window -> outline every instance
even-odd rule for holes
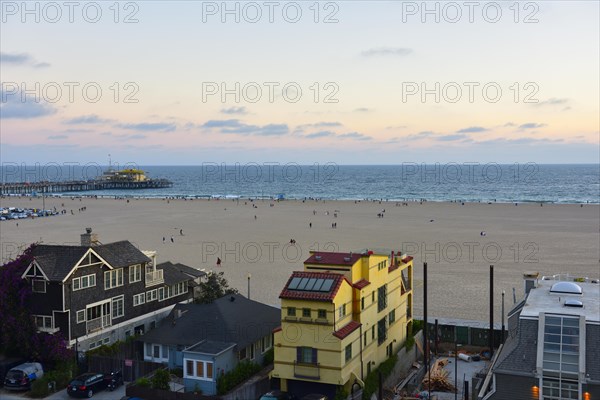
[[[253,360],[254,360],[255,356],[255,348],[253,344],[250,344],[250,359]]]
[[[365,299],[363,296],[361,299],[361,310],[364,310],[365,306]]]
[[[133,305],[134,307],[145,303],[145,293],[141,293],[133,296]]]
[[[379,345],[383,343],[384,343],[387,338],[387,326],[386,319],[385,317],[380,320],[379,320],[377,325],[378,329],[378,343]]]
[[[270,349],[272,346],[272,339],[271,335],[267,335],[261,339],[261,352],[263,353]]]
[[[562,382],[566,379],[577,381],[579,370],[579,319],[571,317],[553,316],[549,315],[545,317],[544,330],[543,367],[544,375],[558,376],[559,386],[556,388],[547,387],[547,391],[551,393],[556,393],[554,389],[558,390],[561,395],[556,398],[571,398],[562,395],[563,386]],[[555,398],[549,395],[550,399]],[[549,382],[553,382],[550,378]]]
[[[290,316],[296,316],[296,308],[294,307],[288,307],[287,310],[287,315]]]
[[[80,310],[76,312],[76,322],[78,323],[82,323],[86,321],[86,319],[85,310]]]
[[[388,316],[389,323],[390,325],[395,322],[395,309],[394,309],[392,310],[391,310]]]
[[[319,309],[318,312],[318,318],[321,319],[325,319],[327,318],[327,314],[325,309]]]
[[[365,331],[364,336],[364,345],[366,348],[367,344],[367,334]]]
[[[110,339],[111,338],[107,337],[103,339],[102,342],[103,344],[107,344],[110,343]]]
[[[72,282],[73,291],[75,291],[92,287],[96,286],[96,275],[94,274],[90,274],[88,275],[83,276],[76,278],[74,278]]]
[[[160,353],[160,345],[155,345],[157,344],[153,345],[153,355],[152,353],[153,358],[161,358]]]
[[[299,363],[310,364],[317,364],[317,350],[316,348],[304,347],[297,347],[297,362]]]
[[[158,296],[158,292],[157,289],[153,289],[155,290],[151,290],[146,293],[146,302],[157,300]]]
[[[196,372],[195,376],[201,378],[205,377],[204,372],[204,362],[202,361],[196,361]]]
[[[205,374],[207,378],[212,379],[213,377],[213,363],[209,362],[206,362],[206,374]]]
[[[387,306],[387,284],[378,288],[378,312],[380,312],[386,308]]]
[[[118,269],[104,272],[104,283],[105,289],[111,289],[116,287],[123,286],[123,268]]]
[[[113,319],[116,318],[123,317],[124,315],[124,295],[112,298],[112,315]]]
[[[554,378],[550,378],[544,377],[542,384],[542,390],[543,398],[551,400],[574,399],[579,399],[578,381],[570,381],[561,380]]]
[[[375,338],[375,326],[373,325],[371,329],[372,336],[372,340],[376,339]]]
[[[156,290],[158,290],[158,299],[159,301],[163,301],[165,298],[164,287],[162,287]]]
[[[186,375],[191,376],[195,375],[194,374],[194,362],[191,360],[186,360]]]
[[[376,302],[375,301],[375,291],[373,291],[372,294],[372,303]]]
[[[386,357],[390,357],[393,353],[393,343],[390,343],[390,344],[386,346]]]
[[[34,279],[32,281],[32,291],[38,293],[46,293],[46,280]]]
[[[129,283],[134,283],[142,280],[142,269],[140,264],[136,265],[129,266]]]
[[[303,317],[306,318],[310,318],[311,316],[311,310],[308,308],[304,308],[302,309]]]
[[[352,344],[350,344],[346,346],[345,351],[345,361],[346,363],[350,361],[352,358]]]
[[[339,317],[340,319],[344,317],[346,314],[346,305],[344,302],[339,308]]]
[[[383,261],[379,263],[378,262],[377,268],[378,266],[378,271],[379,271],[387,267],[387,260],[385,260]]]
[[[34,316],[37,328],[44,329],[51,329],[53,328],[53,324],[52,317],[50,316]]]
[[[246,352],[246,348],[242,348],[244,349],[240,350],[239,355],[239,359],[242,360],[246,359],[247,355]]]

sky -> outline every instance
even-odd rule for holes
[[[252,2],[154,1],[106,2],[26,2],[1,0],[0,5],[0,97],[1,163],[108,163],[108,154],[120,164],[159,165],[199,165],[205,162],[231,163],[276,162],[358,164],[400,164],[404,162],[600,163],[600,13],[598,1],[477,2],[345,1]]]

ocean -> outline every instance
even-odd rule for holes
[[[523,164],[470,163],[432,164],[405,163],[400,165],[362,166],[338,165],[333,163],[308,165],[268,163],[230,164],[205,163],[199,166],[140,166],[136,165],[112,166],[117,168],[132,167],[143,169],[150,178],[165,178],[174,182],[171,188],[144,190],[115,190],[63,193],[63,195],[85,196],[89,195],[108,196],[171,197],[277,198],[292,199],[316,198],[323,199],[352,200],[380,199],[391,201],[417,201],[516,202],[581,203],[600,203],[600,164],[553,165],[529,163]],[[27,182],[93,179],[99,176],[108,167],[97,164],[80,165],[76,164],[63,165],[55,164],[26,166],[14,164],[3,164],[0,170],[3,182]]]

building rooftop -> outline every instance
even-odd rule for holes
[[[295,271],[289,279],[279,297],[283,299],[310,300],[319,301],[332,301],[345,278],[342,274],[319,272]]]
[[[532,288],[527,298],[521,314],[521,318],[538,318],[540,313],[549,313],[585,316],[586,321],[593,322],[600,322],[600,284],[588,282],[571,282],[543,279],[538,281],[537,288]],[[566,306],[565,302],[574,303],[574,306]],[[581,302],[582,306],[577,306],[576,301]],[[581,294],[578,294],[578,288],[581,288]]]
[[[364,254],[357,253],[329,252],[315,252],[303,263],[308,264],[331,265],[338,265],[351,266],[355,264]]]
[[[210,340],[202,340],[202,341],[190,347],[185,349],[185,352],[191,352],[205,354],[216,355],[236,345],[232,342],[225,342]]]

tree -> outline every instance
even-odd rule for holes
[[[166,390],[170,390],[169,381],[170,383],[170,375],[167,369],[161,369],[157,370],[151,380],[152,388],[155,389]]]
[[[199,296],[195,299],[196,303],[204,304],[211,303],[215,300],[227,295],[233,294],[237,294],[238,290],[234,288],[230,288],[228,283],[224,276],[224,272],[214,273],[216,272],[209,272],[207,276],[206,282],[201,282],[199,285]]]

